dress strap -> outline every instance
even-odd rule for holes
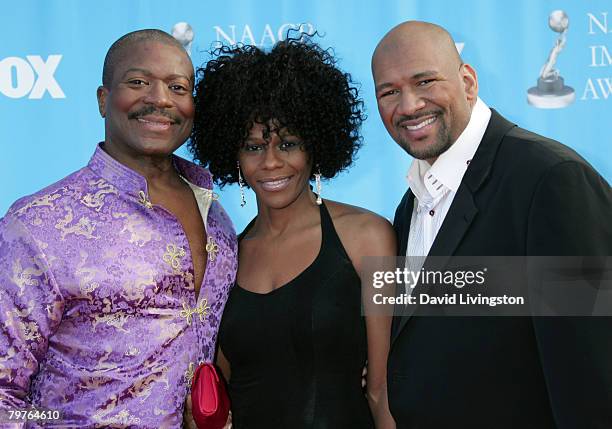
[[[342,258],[351,263],[351,261],[338,235],[334,226],[333,221],[324,201],[320,206],[322,238],[321,248],[326,250],[333,249],[337,251]]]

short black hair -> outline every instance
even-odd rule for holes
[[[329,50],[325,50],[313,41],[311,36],[301,35],[299,39],[290,37],[276,43],[269,53],[255,46],[223,46],[211,52],[213,59],[197,70],[198,81],[195,91],[196,114],[189,148],[197,161],[210,169],[216,183],[222,186],[239,181],[235,162],[254,123],[268,124],[272,121],[301,139],[313,165],[313,170],[320,170],[322,177],[331,178],[352,164],[354,156],[361,145],[360,127],[364,119],[363,102],[359,97],[358,90],[348,73],[343,73],[336,65],[337,61]]]
[[[124,49],[135,43],[141,42],[152,41],[164,43],[171,45],[184,50],[182,44],[171,35],[159,29],[144,29],[128,33],[123,36],[113,43],[106,54],[103,67],[102,80],[103,87],[110,87],[113,79],[114,68],[121,58]]]

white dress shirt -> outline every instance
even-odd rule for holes
[[[407,179],[409,186],[415,197],[406,252],[408,269],[419,271],[425,258],[414,258],[410,263],[410,257],[427,256],[450,207],[467,168],[478,147],[490,120],[491,111],[482,100],[478,97],[467,126],[453,145],[436,159],[432,166],[425,160],[414,159],[408,171]]]

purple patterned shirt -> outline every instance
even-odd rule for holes
[[[237,269],[237,243],[232,223],[213,194],[211,176],[206,170],[178,157],[174,157],[174,165],[194,191],[207,233],[207,267],[197,302],[194,285],[194,274],[187,237],[179,222],[171,213],[149,202],[146,179],[113,159],[98,146],[88,165],[57,183],[31,196],[18,200],[0,221],[0,409],[22,409],[30,405],[38,408],[61,411],[63,419],[45,427],[177,428],[181,426],[183,405],[194,368],[199,361],[213,361],[220,318]]]

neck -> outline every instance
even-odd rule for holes
[[[277,237],[300,228],[313,222],[315,218],[318,222],[319,214],[319,208],[316,202],[316,197],[310,189],[306,188],[298,197],[294,202],[287,206],[279,209],[266,206],[258,201],[258,213],[256,221],[253,228],[253,233],[264,236]]]
[[[116,145],[107,140],[102,146],[102,149],[106,151],[109,155],[122,164],[142,175],[146,180],[149,187],[161,187],[177,183],[176,180],[180,178],[173,164],[172,155],[160,156],[155,156],[132,153],[124,150],[120,150]]]

